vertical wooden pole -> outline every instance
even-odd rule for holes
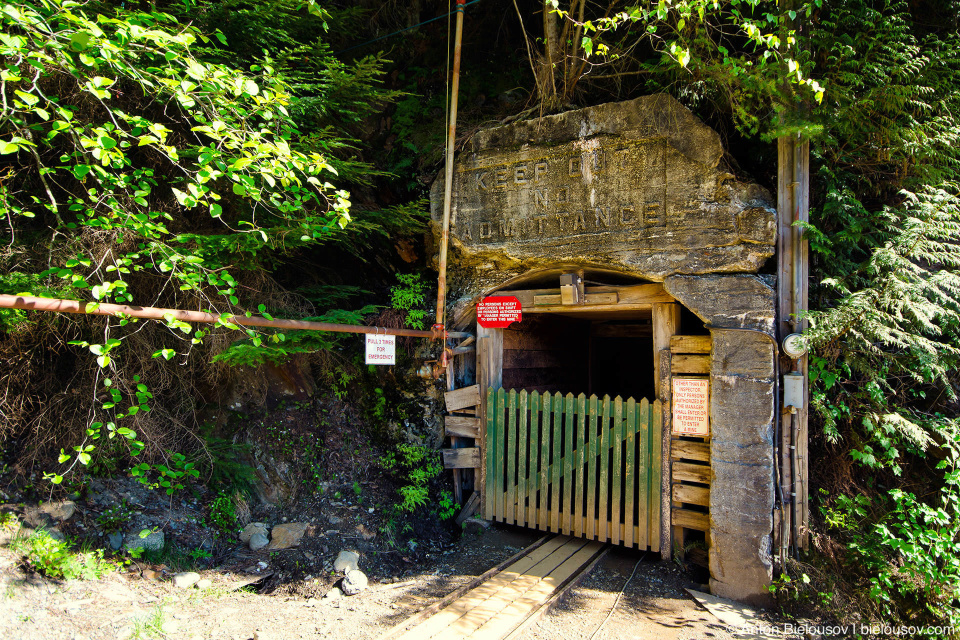
[[[503,339],[503,330],[493,329],[487,329],[477,325],[476,330],[477,339],[476,362],[476,379],[480,389],[481,399],[479,412],[480,422],[480,436],[478,444],[481,450],[481,460],[488,458],[484,454],[488,445],[486,429],[488,422],[487,410],[489,405],[486,399],[489,388],[499,389],[502,385]],[[481,464],[479,480],[474,484],[481,491],[487,487],[486,477],[487,471],[486,466]]]
[[[654,359],[653,365],[654,371],[654,388],[660,390],[660,351],[670,347],[670,338],[678,333],[680,318],[680,305],[676,303],[655,303],[652,309],[652,324]]]
[[[803,332],[807,324],[802,317],[808,309],[809,259],[808,241],[799,224],[809,222],[809,143],[794,136],[783,136],[778,141],[778,236],[777,243],[778,265],[778,337],[781,341],[787,334]],[[782,475],[781,481],[788,498],[797,502],[796,517],[792,521],[793,545],[804,550],[808,548],[807,528],[808,524],[808,474],[807,437],[809,384],[807,359],[804,355],[793,364],[804,377],[804,404],[792,417],[793,429],[781,428],[781,433],[791,435],[791,440],[782,442],[781,447],[797,447],[797,464],[792,466],[792,476]],[[781,420],[788,420],[780,411],[776,411]],[[784,515],[790,511],[790,505],[784,505]]]
[[[490,388],[497,390],[502,387],[503,356],[503,329],[488,329],[477,325],[477,341],[483,341],[483,346],[478,354],[477,371],[477,377],[483,393]]]
[[[454,499],[458,505],[464,505],[462,486],[463,484],[464,470],[458,469],[453,469]],[[456,384],[454,366],[454,357],[447,361],[446,372],[446,383],[447,391],[454,391]],[[460,448],[460,438],[454,436],[450,436],[450,445],[452,449]]]
[[[674,548],[672,537],[676,537],[682,548],[683,542],[683,531],[680,526],[673,529],[673,536],[670,535],[672,497],[670,493],[672,477],[670,454],[670,442],[672,427],[670,404],[671,389],[670,372],[670,338],[678,333],[680,320],[680,305],[675,303],[658,303],[653,305],[652,314],[655,384],[662,405],[661,460],[662,471],[661,484],[661,554],[664,559],[670,559]]]
[[[673,547],[672,510],[672,469],[671,452],[672,430],[672,399],[671,366],[672,354],[668,348],[660,350],[660,364],[658,369],[660,373],[659,399],[661,403],[661,458],[660,506],[661,510],[660,527],[660,550],[662,559],[667,560],[672,559]]]

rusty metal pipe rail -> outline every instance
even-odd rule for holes
[[[286,319],[269,319],[258,316],[213,313],[164,308],[144,307],[37,297],[24,295],[0,295],[0,308],[106,316],[123,315],[138,318],[157,320],[175,319],[183,322],[216,323],[228,322],[236,325],[317,331],[404,336],[426,338],[442,338],[432,331],[350,325]],[[465,332],[446,332],[446,338],[466,338],[473,335]]]

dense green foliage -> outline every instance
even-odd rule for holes
[[[814,404],[821,419],[821,437],[825,450],[847,455],[856,463],[843,478],[824,476],[827,512],[849,512],[848,524],[826,531],[847,542],[852,566],[861,566],[873,605],[881,617],[956,625],[960,620],[960,570],[958,476],[957,368],[960,360],[960,186],[959,116],[960,44],[955,25],[956,7],[861,1],[826,6],[810,33],[810,46],[830,90],[818,118],[824,134],[814,142],[817,189],[810,233],[817,281],[809,336],[813,346]],[[860,491],[871,496],[870,502],[851,509]],[[949,17],[938,24],[928,18],[949,9]]]
[[[3,8],[2,51],[7,64],[1,72],[4,109],[0,152],[7,158],[1,197],[10,232],[10,271],[17,275],[24,264],[37,261],[34,243],[43,236],[49,269],[40,274],[27,272],[22,279],[52,276],[83,300],[150,304],[170,299],[173,307],[192,299],[197,306],[232,312],[241,301],[235,272],[269,265],[280,254],[322,240],[349,221],[347,194],[325,181],[335,173],[320,154],[299,152],[290,146],[296,132],[287,109],[290,99],[286,84],[267,65],[254,67],[255,76],[196,58],[190,49],[207,38],[160,12],[90,13],[78,3],[51,1]],[[90,464],[95,441],[120,436],[130,441],[134,455],[144,447],[135,430],[118,421],[151,411],[151,393],[139,375],[118,375],[117,354],[126,337],[138,333],[132,321],[111,319],[102,327],[103,337],[70,341],[94,354],[99,370],[93,375],[100,406],[91,415],[84,438],[74,446],[74,463]],[[171,343],[199,344],[207,331],[170,319],[167,326],[186,335]],[[153,356],[171,359],[177,350],[159,344]],[[169,463],[160,466],[160,483],[169,489]],[[71,459],[61,448],[61,464]],[[236,330],[227,318],[222,325]],[[252,341],[262,338],[250,330]]]
[[[219,363],[254,366],[336,347],[341,341],[321,334],[242,331],[229,320],[236,313],[284,314],[342,323],[359,323],[378,307],[351,303],[366,294],[355,286],[326,287],[320,278],[299,278],[290,286],[276,280],[292,260],[312,259],[318,247],[359,255],[365,246],[423,228],[422,202],[358,209],[352,221],[349,194],[342,187],[363,186],[382,173],[357,158],[359,123],[398,95],[378,88],[383,60],[370,55],[347,65],[332,57],[322,39],[329,13],[283,1],[249,10],[236,3],[177,4],[164,13],[151,6],[49,1],[4,6],[3,13],[0,142],[0,202],[7,225],[0,291],[106,302],[209,310],[226,314],[218,327],[192,327],[169,317],[165,327],[124,318],[63,318],[0,310],[4,339],[1,351],[8,370],[2,437],[28,445],[10,455],[31,458],[59,449],[61,467],[49,476],[56,482],[79,464],[104,473],[124,469],[130,456],[147,453],[133,468],[145,483],[175,491],[201,467],[213,475],[222,465],[187,462],[181,447],[196,448],[198,385],[227,386],[231,373]],[[218,440],[212,435],[203,460],[213,460]],[[53,367],[27,353],[41,353],[58,363]],[[67,359],[49,346],[67,345]],[[236,38],[229,42],[217,26]]]
[[[957,371],[960,360],[960,45],[956,30],[960,6],[950,0],[822,0],[799,2],[673,0],[644,5],[546,0],[489,0],[468,18],[461,83],[461,132],[488,122],[662,91],[670,92],[725,135],[731,168],[775,185],[774,138],[796,133],[812,140],[811,244],[813,264],[810,324],[814,469],[817,504],[813,552],[797,570],[818,576],[808,587],[835,617],[960,624]],[[0,252],[0,291],[104,301],[279,314],[348,323],[423,323],[429,278],[396,273],[398,257],[422,268],[426,251],[407,236],[425,230],[425,189],[440,161],[447,53],[442,20],[371,46],[362,42],[447,12],[445,3],[307,7],[291,0],[199,0],[160,7],[143,2],[85,4],[44,0],[4,8],[0,185],[6,249]],[[238,479],[245,473],[230,442],[210,434],[206,452],[178,458],[201,401],[230,380],[231,366],[270,366],[323,350],[334,364],[315,376],[340,400],[364,395],[372,423],[402,417],[392,391],[360,370],[340,338],[308,333],[239,333],[228,323],[208,331],[183,326],[37,316],[2,311],[0,356],[9,372],[0,436],[38,455],[64,447],[65,462],[111,471],[128,468],[130,452],[145,451],[145,478],[175,492],[185,470]],[[399,510],[412,513],[429,503],[436,463],[412,449],[385,465],[401,487]],[[377,391],[356,389],[364,379]]]

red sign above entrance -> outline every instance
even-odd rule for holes
[[[506,328],[512,323],[521,321],[522,313],[520,300],[513,296],[498,296],[494,297],[487,297],[477,304],[477,321],[480,326],[486,328]]]

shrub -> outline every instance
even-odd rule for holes
[[[116,564],[104,559],[102,550],[74,551],[67,540],[58,540],[44,530],[39,530],[26,538],[18,538],[11,546],[15,551],[24,555],[26,563],[35,570],[49,578],[72,579],[98,579],[107,573],[116,569]]]

